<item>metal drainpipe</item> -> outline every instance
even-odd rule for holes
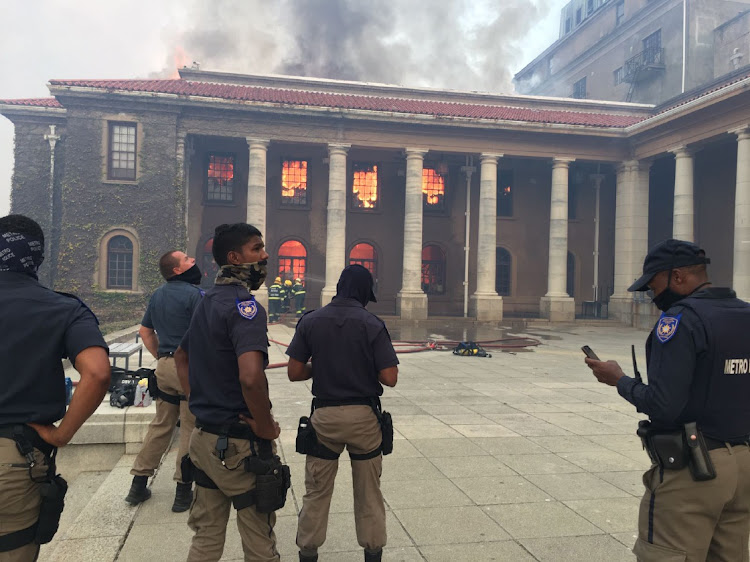
[[[466,156],[466,165],[461,168],[461,171],[465,173],[466,177],[466,185],[465,236],[465,245],[464,250],[465,254],[464,271],[464,291],[463,314],[464,318],[468,318],[469,286],[469,262],[470,240],[470,226],[471,222],[470,209],[471,178],[473,173],[476,169],[473,165],[473,156]]]
[[[595,196],[595,216],[594,221],[595,225],[594,244],[594,260],[593,283],[593,298],[594,302],[597,302],[599,298],[599,265],[600,253],[599,249],[600,245],[600,194],[601,184],[604,176],[600,174],[594,174],[592,177],[594,182]]]
[[[55,246],[56,246],[55,239],[56,235],[54,225],[54,185],[55,163],[55,150],[57,141],[62,138],[56,134],[56,125],[50,125],[50,133],[44,135],[44,139],[48,141],[50,146],[50,168],[49,191],[49,210],[48,214],[49,226],[49,243],[50,265],[49,285],[52,287],[54,283],[54,277],[56,265]]]

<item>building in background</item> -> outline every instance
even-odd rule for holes
[[[15,124],[15,162],[11,198],[11,211],[30,215],[43,226],[50,240],[42,275],[58,289],[80,294],[104,321],[137,319],[148,295],[163,281],[153,265],[165,250],[180,248],[198,257],[210,285],[215,269],[211,254],[213,229],[220,223],[247,221],[261,228],[269,255],[269,283],[276,277],[305,279],[308,309],[329,302],[343,266],[359,262],[374,273],[378,300],[372,311],[409,320],[468,314],[477,320],[498,322],[505,316],[542,317],[561,322],[606,310],[623,322],[650,324],[653,306],[635,300],[625,289],[639,274],[648,247],[670,236],[697,241],[713,257],[712,278],[719,284],[734,285],[741,297],[750,299],[750,233],[745,222],[750,209],[750,75],[738,76],[665,107],[586,100],[479,94],[305,78],[243,75],[183,69],[178,80],[51,80],[51,99],[0,100],[0,113]]]
[[[729,74],[743,71],[750,62],[750,0],[573,0],[561,10],[560,38],[518,73],[514,79],[517,92],[522,94],[661,104],[682,94],[706,87]]]

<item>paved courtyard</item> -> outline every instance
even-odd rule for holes
[[[636,559],[630,552],[636,534],[638,505],[642,493],[641,474],[650,465],[634,432],[640,415],[611,388],[597,383],[584,364],[580,346],[587,343],[604,359],[616,359],[630,372],[630,343],[635,344],[644,371],[643,343],[647,333],[623,327],[582,325],[553,328],[542,323],[509,327],[507,331],[485,328],[468,336],[485,339],[521,334],[541,339],[542,346],[513,352],[492,351],[492,358],[466,357],[435,351],[402,355],[398,387],[385,390],[384,407],[393,414],[397,434],[393,454],[384,459],[382,486],[387,508],[388,544],[383,559],[394,561],[623,561]],[[104,484],[109,516],[86,516],[86,509],[57,541],[54,559],[139,561],[157,558],[164,561],[185,560],[191,540],[186,515],[170,512],[175,487],[171,479],[175,450],[167,455],[151,486],[153,498],[135,509],[124,504],[133,456],[125,455]],[[309,413],[309,383],[288,383],[284,369],[268,372],[275,415],[282,427],[280,452],[291,468],[293,484],[286,507],[278,513],[276,531],[282,560],[296,560],[296,519],[304,492],[304,459],[293,450],[298,417]],[[349,460],[343,454],[332,504],[327,543],[320,550],[320,561],[350,561],[363,559],[355,537]],[[243,560],[233,511],[223,560]],[[271,326],[270,338],[288,342],[292,337],[292,326]],[[425,329],[392,328],[393,338],[416,339]],[[427,328],[426,334],[462,339],[448,327]],[[270,362],[283,360],[283,347],[274,345]],[[124,530],[110,531],[119,524]]]

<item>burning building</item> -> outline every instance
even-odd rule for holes
[[[176,80],[50,80],[51,99],[0,100],[0,112],[15,124],[15,170],[12,189],[12,211],[32,215],[51,235],[45,276],[58,289],[77,292],[106,318],[108,311],[135,310],[161,281],[155,263],[167,249],[183,248],[198,258],[209,284],[216,269],[211,256],[213,227],[224,222],[247,221],[261,228],[270,254],[269,278],[305,279],[309,309],[330,301],[341,269],[348,263],[361,263],[375,275],[378,301],[372,310],[409,319],[467,314],[483,321],[500,321],[504,316],[540,316],[556,320],[606,313],[629,323],[652,314],[650,304],[637,302],[624,290],[638,274],[648,246],[671,236],[698,241],[714,259],[711,273],[718,283],[734,285],[741,297],[750,298],[750,234],[746,225],[750,199],[749,76],[740,76],[660,106],[582,100],[468,93],[305,78],[242,75],[183,69]]]

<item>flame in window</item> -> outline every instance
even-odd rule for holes
[[[307,191],[307,161],[284,161],[282,168],[282,197],[291,198],[301,195],[301,192]]]
[[[378,168],[376,164],[371,166],[355,166],[352,191],[355,196],[354,201],[356,207],[369,209],[376,207],[378,198]]]
[[[423,168],[422,191],[424,200],[427,205],[441,205],[445,194],[445,181],[443,176],[437,173],[436,169],[430,168]]]
[[[215,184],[222,186],[233,180],[233,158],[230,156],[224,156],[210,155],[208,169],[208,178],[212,180]]]

